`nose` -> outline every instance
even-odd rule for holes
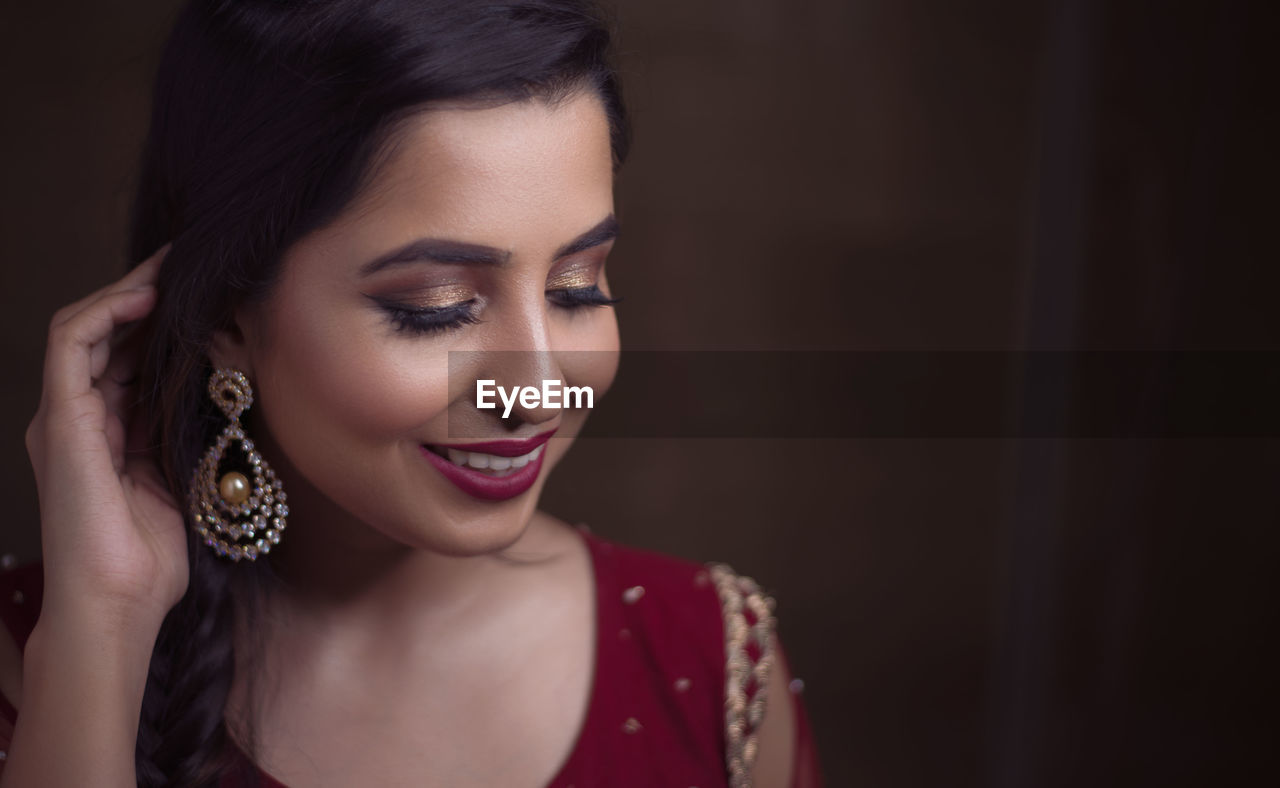
[[[479,350],[477,379],[492,379],[495,385],[510,394],[530,389],[543,390],[544,381],[563,381],[563,372],[552,349],[542,295],[539,291],[536,298],[527,299],[529,303],[514,314],[497,321],[487,344],[494,349]],[[558,418],[560,407],[547,407],[541,397],[516,396],[505,418],[506,405],[502,404],[491,412],[513,429],[522,424],[543,424]]]
[[[486,403],[493,407],[489,410],[513,429],[524,423],[541,424],[555,419],[560,411],[560,407],[548,407],[542,396],[545,381],[558,381],[563,385],[563,377],[553,355],[549,351],[495,350],[479,352],[481,356],[479,366],[484,371],[477,377],[478,381],[493,381],[485,384]]]

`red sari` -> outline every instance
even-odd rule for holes
[[[626,787],[666,786],[708,788],[730,785],[726,729],[726,634],[730,631],[723,601],[724,587],[706,565],[610,542],[579,527],[592,555],[597,591],[596,668],[588,711],[574,748],[547,788]],[[41,566],[33,564],[0,574],[0,618],[21,647],[38,618],[42,583]],[[797,723],[791,788],[821,788],[822,778],[799,683],[791,679],[780,643],[773,670],[782,670],[791,690],[785,698],[768,698],[767,703],[792,703]],[[17,712],[0,695],[0,751],[7,750]],[[258,772],[265,787],[285,788],[264,772]],[[235,788],[241,782],[228,776],[223,788]]]

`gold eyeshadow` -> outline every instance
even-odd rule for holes
[[[476,295],[474,288],[465,285],[452,284],[433,287],[417,289],[390,294],[388,296],[407,306],[424,309],[437,309],[451,307],[474,299]]]
[[[595,266],[589,265],[579,265],[554,274],[547,279],[546,290],[564,290],[589,288],[596,285]]]

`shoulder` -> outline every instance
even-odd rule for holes
[[[651,550],[616,543],[583,530],[598,573],[597,584],[605,602],[619,603],[631,619],[662,635],[680,635],[684,641],[702,644],[722,668],[729,668],[725,686],[737,689],[731,682],[748,678],[733,673],[745,666],[763,679],[773,656],[772,641],[775,625],[773,598],[750,577],[737,573],[730,565],[720,562],[700,562]],[[738,656],[739,662],[725,661]]]
[[[617,593],[616,604],[624,611],[621,638],[641,641],[647,660],[665,668],[663,674],[693,676],[691,660],[701,668],[693,678],[675,679],[681,693],[693,692],[700,684],[712,713],[707,720],[718,729],[713,743],[727,769],[730,785],[745,785],[754,771],[760,785],[785,784],[791,770],[794,719],[785,687],[788,677],[777,638],[774,598],[754,580],[722,562],[702,563],[654,551],[622,545],[587,534],[598,568],[607,578],[600,579],[601,594]],[[681,669],[662,664],[682,659]],[[769,705],[770,695],[778,701]]]
[[[579,526],[598,561],[605,564],[617,579],[644,580],[654,592],[667,596],[705,595],[709,589],[710,581],[708,565],[673,555],[619,543],[594,534],[584,526]]]
[[[602,605],[619,607],[627,621],[639,626],[634,635],[644,634],[688,644],[719,644],[721,613],[719,596],[716,591],[711,566],[676,556],[614,542],[583,530],[593,556]]]

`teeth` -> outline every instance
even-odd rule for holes
[[[446,449],[448,458],[456,465],[469,467],[477,469],[488,469],[498,471],[521,468],[538,457],[544,446],[539,446],[529,453],[516,457],[505,457],[479,452],[470,452],[448,447],[441,447]]]

